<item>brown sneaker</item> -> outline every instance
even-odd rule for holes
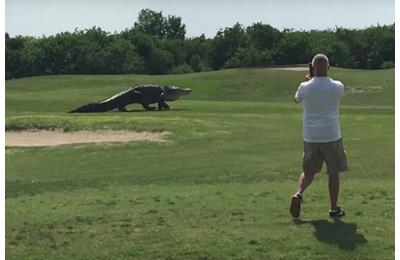
[[[298,218],[300,216],[300,212],[302,200],[302,195],[299,193],[295,193],[297,194],[293,195],[291,199],[290,210],[291,215],[295,218]]]

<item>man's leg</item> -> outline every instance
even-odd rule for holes
[[[298,189],[297,193],[302,195],[308,186],[312,183],[314,175],[321,170],[323,162],[322,156],[320,152],[320,143],[312,143],[304,142],[303,166],[303,171],[300,175],[298,183]]]
[[[337,204],[339,192],[340,184],[339,177],[339,173],[331,174],[333,173],[329,174],[329,184],[328,182],[330,198],[331,210],[336,210],[337,208]]]
[[[298,185],[298,189],[297,193],[302,195],[303,193],[310,184],[312,183],[314,174],[306,172],[302,172],[300,175]]]
[[[298,185],[298,190],[296,194],[292,196],[291,201],[290,208],[290,212],[292,216],[296,218],[300,216],[301,205],[302,201],[302,197],[303,193],[313,180],[313,176],[314,174],[307,172],[302,172],[300,175]]]
[[[345,213],[337,204],[340,188],[340,179],[339,172],[345,171],[348,169],[346,156],[341,138],[337,141],[324,144],[322,148],[324,156],[327,166],[327,171],[329,176],[329,180],[328,184],[330,199],[330,204],[331,210],[329,211],[330,217],[335,218],[344,217]]]
[[[293,195],[291,199],[290,210],[291,215],[296,218],[300,216],[301,205],[302,201],[302,196],[307,187],[312,183],[314,174],[320,171],[323,163],[322,157],[320,153],[320,143],[309,143],[304,141],[303,167],[303,172],[300,174],[298,184],[298,189],[295,195]]]

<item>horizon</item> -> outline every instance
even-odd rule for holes
[[[83,2],[75,1],[59,1],[55,3],[50,0],[39,0],[28,2],[21,0],[5,0],[5,30],[11,37],[18,36],[46,37],[63,32],[73,32],[77,29],[86,30],[96,26],[109,33],[119,33],[127,29],[132,29],[137,18],[139,11],[146,8],[163,13],[163,16],[174,15],[182,18],[182,22],[186,27],[186,38],[200,37],[203,33],[206,38],[214,38],[218,31],[238,23],[245,28],[257,22],[270,25],[280,31],[287,29],[292,29],[296,31],[325,30],[334,30],[338,27],[349,29],[363,29],[374,26],[383,26],[395,24],[395,18],[394,1],[390,0],[378,1],[379,0],[351,1],[339,0],[332,3],[326,0],[310,0],[307,6],[296,1],[289,1],[282,3],[276,0],[268,1],[252,0],[245,3],[232,3],[226,0],[216,3],[206,0],[201,3],[188,1],[183,4],[183,0],[175,0],[168,3],[158,0],[148,1],[140,0],[133,3],[126,0],[120,0],[113,3],[105,1],[96,1],[88,0]],[[304,16],[304,12],[310,10],[309,6],[313,7],[313,15]],[[357,14],[352,11],[356,6],[358,10]],[[204,19],[204,13],[208,13],[207,19]],[[325,4],[316,5],[321,2]],[[368,12],[373,9],[373,13]],[[286,14],[283,18],[282,13]]]
[[[6,31],[5,32],[7,35],[8,33],[10,37],[17,37],[17,36],[39,38],[45,37],[49,37],[54,36],[60,33],[74,33],[76,28],[77,31],[83,31],[88,30],[94,27],[99,28],[103,31],[110,34],[118,34],[128,29],[132,29],[133,27],[126,28],[119,31],[109,31],[99,26],[93,25],[92,27],[84,28],[79,28],[77,27],[73,30],[61,31],[53,33],[55,34],[43,35],[45,34],[39,35],[30,35],[14,34],[14,35]],[[396,23],[394,21],[393,23],[387,24],[379,24],[366,26],[361,28],[360,27],[354,28],[356,27],[344,27],[338,26],[334,28],[316,29],[307,29],[309,30],[304,29],[286,28],[280,29],[270,24],[263,23],[263,24],[272,26],[273,28],[277,29],[281,32],[286,29],[300,32],[319,31],[325,31],[336,30],[336,28],[341,28],[351,30],[362,30],[373,27],[377,27],[390,26]],[[185,38],[193,38],[200,37],[202,34],[199,35],[185,36]],[[205,35],[205,38],[210,39],[214,38],[218,31],[216,31],[214,35],[209,37]],[[237,23],[235,23],[231,25],[220,29],[224,30],[226,28],[231,28]],[[239,24],[244,28],[245,28],[252,25],[253,24],[247,25]]]

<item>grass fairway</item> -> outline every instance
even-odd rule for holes
[[[49,148],[6,148],[6,259],[394,259],[394,70],[368,71],[348,70],[333,68],[332,77],[342,80],[348,90],[341,109],[341,124],[350,170],[343,175],[339,204],[346,210],[347,216],[340,221],[335,222],[328,218],[329,202],[325,170],[317,175],[315,181],[306,192],[301,218],[295,222],[288,213],[289,199],[294,191],[301,166],[302,149],[301,106],[292,103],[293,93],[304,76],[302,72],[259,69],[226,70],[216,72],[162,76],[127,75],[123,76],[60,76],[38,77],[6,81],[6,129],[61,128],[67,131],[86,129],[126,129],[140,131],[168,131],[172,133],[165,143],[136,142],[116,144],[67,145]],[[155,83],[191,87],[192,94],[172,103],[170,111],[142,112],[139,105],[131,105],[127,113],[110,112],[97,114],[68,114],[64,112],[86,103],[103,99],[136,83]]]

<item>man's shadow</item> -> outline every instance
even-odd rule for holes
[[[326,220],[318,220],[304,221],[299,219],[295,219],[294,222],[297,225],[310,224],[314,226],[315,230],[314,235],[316,239],[322,242],[338,246],[340,249],[345,250],[351,251],[356,249],[356,247],[364,244],[368,242],[366,238],[361,234],[357,232],[357,225],[353,223],[347,223],[340,220],[334,219],[332,223]]]

